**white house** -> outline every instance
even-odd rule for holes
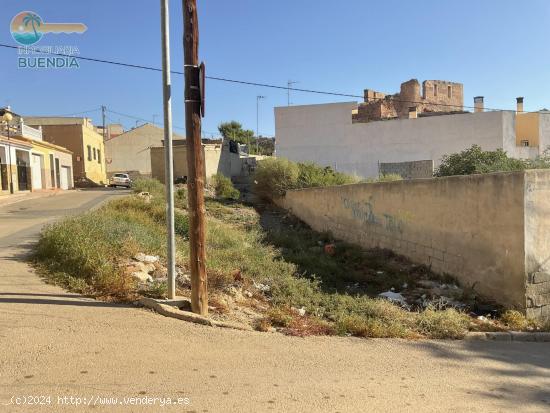
[[[442,114],[431,116],[384,120],[361,123],[352,123],[352,113],[356,113],[358,106],[356,102],[280,107],[275,108],[276,156],[295,161],[311,161],[323,166],[331,166],[336,170],[364,177],[378,176],[381,164],[409,163],[415,161],[433,161],[433,167],[438,167],[444,155],[461,151],[476,144],[487,150],[504,149],[511,156],[519,158],[534,158],[550,145],[550,114],[542,112],[536,117],[534,130],[536,146],[529,146],[529,139],[516,138],[516,118],[527,114],[508,112],[485,112],[482,108],[474,113]]]

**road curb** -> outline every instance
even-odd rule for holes
[[[464,340],[471,341],[491,341],[514,342],[550,342],[550,333],[546,332],[517,332],[513,331],[511,332],[469,332],[464,338]]]
[[[142,298],[137,302],[143,306],[151,309],[164,316],[174,318],[193,323],[216,327],[248,331],[253,331],[252,327],[243,324],[223,322],[215,320],[190,312],[181,310],[175,306],[186,300],[177,300],[173,301],[167,300],[158,300],[150,298]]]

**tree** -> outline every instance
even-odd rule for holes
[[[251,144],[254,140],[254,132],[251,130],[247,130],[243,129],[241,123],[233,120],[233,121],[221,123],[218,127],[218,130],[225,140],[233,140],[242,144]]]
[[[275,145],[274,138],[260,137],[255,140],[255,144],[252,150],[255,151],[257,146],[258,149],[257,154],[261,155],[272,156],[273,156],[275,148]]]

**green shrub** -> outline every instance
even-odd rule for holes
[[[319,187],[349,184],[358,182],[357,178],[346,174],[334,171],[331,167],[322,168],[311,162],[304,163],[298,163],[299,173],[297,184],[297,188]]]
[[[187,214],[182,213],[178,211],[176,211],[174,215],[174,219],[175,233],[185,238],[189,237],[189,219]]]
[[[216,174],[211,177],[211,184],[213,187],[217,198],[238,200],[240,196],[240,193],[233,185],[230,178],[227,177],[222,174]]]
[[[297,164],[286,159],[280,158],[269,158],[259,162],[255,174],[255,180],[256,184],[254,188],[255,192],[261,197],[265,199],[271,199],[275,197],[284,195],[287,190],[297,188],[298,179],[300,172]]]
[[[507,156],[506,152],[501,149],[493,151],[483,151],[479,145],[473,145],[472,147],[461,152],[444,156],[440,165],[433,175],[439,177],[457,175],[465,175],[509,171],[519,171],[529,168],[529,162],[524,160],[511,158]]]
[[[255,193],[265,199],[271,199],[275,197],[284,195],[287,190],[294,189],[340,185],[354,183],[358,182],[359,178],[335,171],[330,167],[321,167],[310,162],[302,163],[296,163],[283,158],[269,158],[259,162],[255,175]]]

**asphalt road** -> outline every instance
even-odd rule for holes
[[[415,341],[322,337],[296,338],[275,334],[216,329],[162,317],[147,310],[94,301],[45,284],[35,275],[25,259],[43,224],[66,215],[85,211],[123,191],[79,191],[0,207],[0,412],[91,411],[265,412],[550,412],[550,344],[453,341]]]

